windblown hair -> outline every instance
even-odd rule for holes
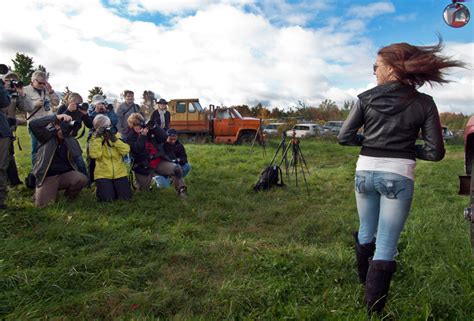
[[[127,122],[130,128],[131,127],[138,126],[144,122],[144,120],[143,116],[139,113],[133,113],[128,117]]]
[[[96,116],[93,121],[93,125],[94,129],[98,130],[100,128],[105,127],[103,128],[108,127],[111,125],[111,121],[110,120],[107,116],[100,114]]]
[[[440,38],[439,43],[433,46],[414,46],[407,43],[396,43],[382,48],[377,52],[382,58],[385,63],[393,69],[395,77],[401,82],[416,87],[420,87],[424,84],[428,82],[431,86],[435,83],[446,83],[450,81],[445,78],[444,69],[454,67],[466,67],[465,63],[440,54],[443,48],[442,40]]]
[[[68,103],[75,101],[75,102],[80,104],[81,102],[82,104],[83,100],[80,94],[72,92],[70,92],[66,94],[65,99],[67,102]]]
[[[31,80],[45,79],[46,81],[48,78],[48,77],[46,73],[40,70],[35,70],[37,71],[34,71],[31,77]]]
[[[123,95],[125,97],[128,95],[134,95],[134,92],[130,90],[124,90]]]

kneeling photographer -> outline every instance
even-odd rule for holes
[[[87,176],[78,171],[76,164],[72,161],[75,150],[78,143],[76,139],[69,134],[74,130],[75,124],[71,117],[65,114],[57,115],[53,114],[36,119],[30,122],[30,126],[31,130],[40,143],[37,152],[37,160],[33,168],[33,174],[36,180],[35,201],[35,207],[44,207],[51,203],[56,201],[59,190],[65,190],[64,195],[69,198],[73,198],[77,196],[82,189],[87,185]]]
[[[18,75],[12,72],[8,72],[3,79],[5,88],[9,94],[11,99],[11,103],[6,109],[6,113],[12,136],[9,149],[9,163],[7,171],[8,180],[11,186],[23,184],[19,177],[16,163],[14,155],[14,141],[17,139],[15,134],[17,127],[16,111],[31,112],[34,108],[33,103],[29,97],[25,94],[23,84],[19,79]],[[19,140],[17,145],[20,146]]]
[[[93,125],[95,130],[90,140],[89,147],[89,157],[95,160],[95,164],[94,175],[96,187],[96,194],[98,201],[108,202],[118,199],[126,200],[132,198],[132,193],[128,178],[128,170],[122,158],[129,153],[130,146],[121,140],[117,138],[115,133],[111,129],[111,121],[106,115],[98,115],[94,118]]]
[[[94,95],[88,110],[88,114],[92,121],[98,115],[104,115],[108,117],[111,123],[111,129],[114,134],[118,132],[117,125],[118,119],[112,104],[108,104],[105,99],[103,95]]]
[[[78,137],[78,133],[83,123],[87,128],[91,129],[93,125],[92,120],[88,114],[88,110],[89,106],[87,103],[83,103],[82,97],[77,93],[71,93],[67,94],[65,98],[67,105],[61,105],[58,110],[57,114],[65,114],[70,116],[74,122],[74,127],[69,135],[80,138],[84,135],[84,130]],[[78,146],[81,152],[76,154],[73,159],[77,166],[80,172],[88,176],[85,162],[82,153],[82,149]]]
[[[166,154],[164,150],[163,145],[167,138],[167,134],[162,128],[154,126],[147,126],[142,115],[138,113],[132,113],[128,119],[128,128],[124,135],[124,139],[130,146],[130,153],[133,160],[133,164],[132,168],[135,174],[139,190],[148,190],[153,176],[157,175],[166,176],[172,176],[175,188],[178,195],[182,197],[187,197],[185,182],[184,184],[182,168],[179,165],[167,160]]]

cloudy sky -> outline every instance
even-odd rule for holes
[[[377,50],[381,47],[396,42],[407,42],[418,45],[435,44],[438,32],[445,40],[445,53],[469,63],[469,69],[452,71],[448,77],[455,81],[443,87],[432,88],[424,86],[421,90],[434,96],[440,111],[474,113],[474,20],[464,28],[456,29],[447,26],[442,19],[442,11],[452,0],[376,1],[322,0],[318,1],[296,0],[135,0],[15,0],[2,3],[2,18],[0,22],[0,63],[10,64],[17,51],[34,57],[35,64],[44,65],[51,74],[50,81],[56,91],[63,91],[65,86],[86,96],[91,87],[101,86],[109,98],[117,97],[125,89],[132,89],[139,98],[144,90],[151,90],[165,99],[192,97],[199,97],[203,106],[210,104],[227,105],[247,104],[252,106],[260,102],[266,106],[283,108],[297,105],[298,100],[314,106],[327,98],[339,103],[356,98],[356,94],[375,85],[372,67]],[[474,2],[465,3],[474,14]]]

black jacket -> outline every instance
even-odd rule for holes
[[[7,119],[7,115],[5,114],[3,110],[0,110],[0,138],[8,137],[12,137],[11,136],[10,126]],[[3,109],[9,107],[11,101],[7,91],[5,89],[2,82],[0,82],[0,109]]]
[[[168,130],[170,125],[170,112],[166,110],[164,114],[165,123],[162,127],[160,115],[158,110],[154,110],[152,114],[150,120],[150,122],[158,127],[165,128],[163,129]]]
[[[360,154],[365,156],[412,159],[418,158],[423,160],[436,161],[443,159],[445,152],[441,126],[438,111],[432,97],[418,92],[414,87],[395,82],[390,82],[371,89],[359,95],[359,100],[352,109],[338,136],[339,143],[343,145],[362,145]],[[423,145],[415,145],[421,129]],[[358,134],[358,130],[363,126],[363,134]]]
[[[132,169],[139,174],[144,175],[149,175],[149,162],[152,157],[164,157],[165,153],[163,148],[163,144],[165,141],[167,136],[163,129],[157,128],[150,129],[147,136],[142,135],[138,134],[131,128],[127,128],[122,136],[123,140],[130,145],[130,155],[133,160],[133,165]],[[158,154],[154,155],[149,155],[148,151],[146,147],[147,142],[154,144],[155,148],[158,150]]]
[[[187,155],[184,147],[178,140],[173,144],[171,144],[167,142],[164,143],[164,149],[166,154],[169,161],[178,163],[181,165],[183,165],[187,163]]]

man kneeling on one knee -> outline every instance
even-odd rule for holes
[[[87,184],[88,179],[85,175],[77,170],[77,167],[73,159],[74,154],[79,151],[74,150],[78,145],[74,137],[70,137],[70,133],[73,128],[69,122],[73,119],[69,116],[64,114],[58,115],[53,114],[40,118],[34,120],[30,122],[30,129],[38,140],[40,144],[38,148],[36,160],[32,172],[36,179],[35,202],[35,207],[44,207],[51,203],[56,201],[57,195],[59,190],[65,190],[65,196],[69,198],[75,198],[79,193]]]
[[[138,113],[132,113],[128,119],[128,128],[124,135],[124,139],[130,146],[130,151],[133,162],[133,170],[135,174],[139,190],[148,190],[153,176],[157,175],[166,176],[172,176],[175,188],[179,196],[186,197],[186,187],[183,178],[183,172],[181,166],[172,162],[167,160],[163,145],[167,138],[167,134],[162,128],[155,126],[147,126],[142,115]]]

